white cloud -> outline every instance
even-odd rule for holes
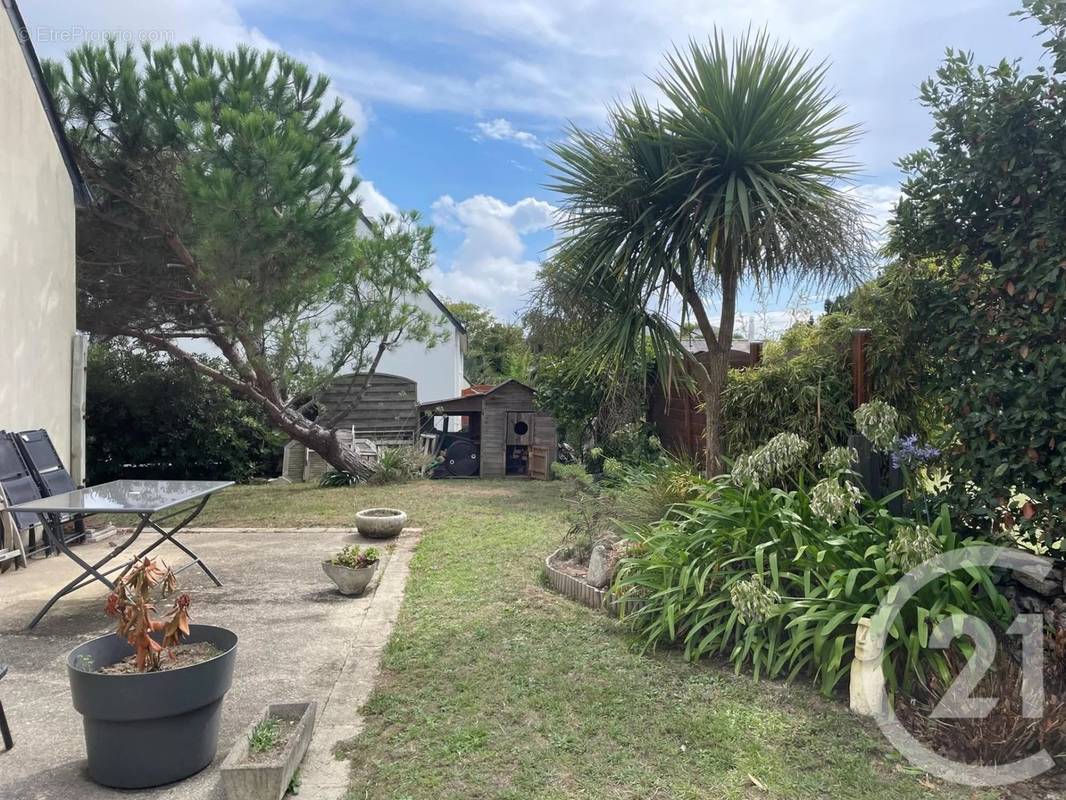
[[[529,149],[539,149],[541,145],[537,136],[529,132],[516,129],[509,121],[503,118],[497,118],[490,121],[476,123],[477,133],[474,137],[477,142],[485,138],[500,141],[511,141]]]
[[[919,84],[937,68],[948,44],[974,50],[979,60],[993,63],[1005,56],[1036,57],[1040,51],[1034,25],[1009,19],[1002,0],[898,0],[893,4],[868,0],[751,0],[743,4],[698,0],[579,0],[515,0],[457,0],[447,3],[428,3],[423,0],[396,0],[381,9],[382,40],[387,41],[390,27],[403,31],[403,39],[426,46],[427,59],[401,59],[393,54],[404,50],[361,44],[367,40],[342,0],[321,0],[314,4],[284,7],[284,13],[351,27],[353,33],[333,55],[331,72],[354,97],[429,111],[447,111],[493,119],[518,114],[539,116],[548,124],[571,118],[584,127],[602,122],[606,105],[634,89],[654,95],[648,76],[661,71],[665,52],[692,39],[704,40],[716,26],[730,36],[765,25],[770,34],[812,51],[814,62],[829,58],[828,84],[838,89],[850,122],[862,123],[867,133],[853,155],[875,176],[893,172],[893,161],[927,142],[929,114],[915,101]]]
[[[373,181],[363,179],[358,185],[355,194],[356,198],[361,201],[361,206],[364,214],[371,219],[387,214],[398,216],[401,212],[396,205],[377,189]]]
[[[533,284],[538,263],[529,252],[524,237],[550,228],[555,218],[555,208],[547,202],[529,197],[512,204],[487,195],[476,195],[459,202],[445,194],[433,204],[433,222],[441,228],[461,232],[463,239],[448,271],[435,266],[430,276],[430,282],[439,292],[452,298],[470,301],[489,308],[503,319],[510,319],[523,304]]]
[[[865,206],[868,217],[868,226],[876,241],[884,240],[887,230],[887,224],[900,197],[901,192],[899,185],[885,185],[863,184],[854,187],[851,191]]]

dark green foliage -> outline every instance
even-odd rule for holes
[[[865,328],[872,331],[867,357],[873,397],[886,401],[901,413],[901,431],[919,433],[924,440],[943,432],[941,385],[934,380],[934,362],[926,350],[928,304],[940,287],[929,267],[909,267],[890,265],[882,275],[832,303],[832,311],[819,318],[814,325],[800,324],[789,330],[780,341],[769,345],[758,369],[731,370],[724,396],[725,439],[727,452],[732,458],[749,451],[781,432],[795,432],[812,443],[810,457],[812,465],[826,448],[846,443],[848,434],[853,432],[851,339],[854,329]]]
[[[1050,539],[1061,539],[1066,531],[1062,510],[1066,503],[1066,230],[1063,220],[1066,198],[1066,11],[1062,3],[1028,1],[1025,7],[1045,28],[1055,65],[1026,76],[1015,62],[988,68],[976,66],[971,55],[951,51],[943,65],[922,87],[921,100],[930,110],[936,128],[929,146],[900,161],[907,177],[892,229],[892,248],[906,258],[934,260],[941,283],[924,310],[957,447],[950,452],[958,506],[996,524],[1023,521]],[[1017,492],[1032,498],[1011,520],[1004,507]]]
[[[530,355],[521,326],[502,322],[490,311],[472,303],[447,300],[446,304],[467,330],[467,349],[464,359],[464,375],[472,383],[498,384],[510,378],[525,382],[529,381]]]
[[[673,506],[670,519],[632,532],[631,556],[621,560],[615,590],[642,601],[628,616],[646,646],[670,643],[682,644],[689,659],[720,654],[759,677],[811,676],[826,694],[832,692],[847,675],[853,650],[856,621],[872,613],[889,588],[906,572],[887,554],[900,526],[914,522],[896,519],[882,506],[866,501],[861,511],[833,527],[811,512],[811,496],[801,484],[793,490],[740,488],[719,478],[695,499]],[[925,647],[932,624],[959,609],[990,621],[1008,618],[1008,602],[997,593],[988,570],[976,569],[936,579],[904,607],[885,648],[885,675],[893,685],[905,685],[947,668],[942,651]],[[765,587],[766,604],[761,618],[745,620],[730,595],[736,585],[754,578]],[[972,543],[955,536],[946,510],[934,521],[932,532],[943,551]]]
[[[64,62],[45,64],[46,77],[77,162],[95,200],[78,214],[78,325],[98,336],[136,339],[146,349],[164,352],[260,406],[270,423],[317,452],[336,469],[359,471],[327,420],[311,421],[302,413],[312,398],[338,374],[374,371],[379,354],[405,340],[433,342],[433,318],[401,298],[421,290],[431,251],[431,233],[412,215],[372,223],[369,235],[359,238],[353,127],[325,77],[283,54],[240,47],[228,53],[196,42],[135,49],[111,41],[103,45],[86,44],[71,51]],[[194,340],[210,343],[210,350],[188,344]]]
[[[156,355],[127,349],[118,343],[90,347],[86,406],[88,479],[92,483],[131,477],[244,480],[257,476],[273,476],[278,472],[283,441],[269,428],[258,408],[183,365]]]
[[[589,357],[588,345],[598,332],[612,324],[616,312],[580,291],[580,270],[563,258],[550,258],[540,265],[531,299],[522,317],[533,358],[531,375],[539,406],[552,415],[558,425],[561,439],[583,454],[588,446],[601,443],[618,428],[645,416],[650,354],[640,351],[631,361],[601,362]]]
[[[650,425],[642,420],[621,425],[607,436],[601,445],[590,449],[586,454],[586,466],[594,473],[608,472],[620,466],[635,466],[655,462],[665,455],[661,444]]]
[[[319,480],[319,486],[326,488],[332,488],[350,486],[354,485],[360,482],[360,477],[348,471],[331,469],[323,473]]]

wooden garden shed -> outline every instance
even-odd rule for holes
[[[445,459],[436,473],[435,477],[516,477],[546,479],[550,478],[550,465],[556,459],[558,444],[556,423],[550,415],[536,409],[534,389],[513,379],[488,389],[452,399],[422,404],[423,435],[431,439],[433,451]]]
[[[339,430],[340,439],[350,443],[369,442],[378,447],[412,446],[416,439],[419,419],[416,382],[405,377],[376,372],[365,387],[366,375],[361,373],[338,376],[323,390],[318,402],[319,419],[330,419],[330,424]],[[292,440],[285,446],[283,454],[282,477],[291,482],[316,481],[331,468],[319,455],[298,442]]]

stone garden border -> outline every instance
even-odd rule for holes
[[[603,609],[605,605],[605,599],[608,594],[606,590],[593,587],[581,580],[554,567],[552,563],[564,548],[559,548],[545,559],[545,569],[548,582],[555,591],[590,608],[597,609]]]

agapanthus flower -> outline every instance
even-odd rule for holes
[[[923,445],[919,443],[917,434],[915,434],[900,438],[891,454],[892,466],[897,469],[904,467],[912,469],[932,461],[940,456],[940,450],[930,445]]]
[[[928,526],[919,525],[915,526],[903,526],[896,529],[894,537],[886,549],[886,554],[889,561],[895,564],[905,571],[910,570],[941,552],[941,545],[933,531]]]
[[[761,486],[761,474],[757,467],[753,454],[743,454],[734,461],[730,474],[732,481],[738,487],[750,486],[757,489]]]
[[[781,603],[780,595],[765,585],[763,581],[759,576],[754,575],[749,579],[735,582],[730,589],[730,597],[732,605],[738,612],[741,621],[745,623],[762,622],[768,619],[775,606]]]
[[[855,448],[849,447],[835,447],[826,451],[820,463],[821,467],[831,476],[837,475],[842,472],[848,471],[852,471],[854,465],[858,459],[858,454]]]
[[[811,444],[795,433],[782,433],[775,436],[765,444],[749,454],[741,455],[734,463],[731,474],[734,483],[739,486],[749,485],[758,488],[775,477],[785,476],[793,469],[799,466]]]
[[[858,432],[871,442],[876,449],[886,452],[892,449],[898,437],[898,430],[899,414],[895,408],[881,400],[871,400],[863,405],[854,412],[854,418]]]
[[[861,491],[850,482],[840,480],[836,477],[822,479],[811,492],[810,510],[814,515],[831,524],[835,524],[845,517],[855,506],[861,498]]]
[[[796,433],[779,433],[757,451],[760,466],[770,475],[782,476],[800,465],[804,456],[809,449],[810,444]]]

